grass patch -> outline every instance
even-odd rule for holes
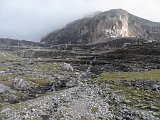
[[[5,71],[9,70],[10,67],[5,65],[6,66],[3,65],[1,66],[0,67],[0,71]]]
[[[60,71],[60,66],[58,64],[50,63],[43,63],[39,64],[34,67],[34,71],[41,72],[56,72]]]
[[[13,79],[16,78],[23,79],[25,81],[29,82],[33,85],[39,87],[47,86],[51,84],[52,82],[48,77],[40,76],[36,76],[33,74],[34,75],[26,74],[19,75],[15,74],[4,74],[6,75],[2,75],[0,78],[0,84],[5,84],[3,85],[10,86],[12,88],[13,87],[12,82]]]
[[[16,57],[10,54],[6,53],[0,53],[0,62],[8,61],[12,61],[16,59]]]
[[[94,120],[89,116],[83,116],[82,115],[81,120]]]
[[[24,93],[23,95],[21,92],[14,91],[14,93],[6,93],[0,94],[0,102],[2,103],[7,102],[8,103],[14,103],[15,101],[15,103],[24,99],[25,99]],[[6,101],[6,100],[7,100],[8,101]]]
[[[39,86],[45,86],[49,84],[50,83],[52,82],[46,77],[41,76],[27,75],[29,74],[21,76],[20,77],[21,79],[32,82]]]
[[[109,80],[107,81],[102,81],[98,82],[98,83],[102,89],[104,93],[104,95],[107,94],[110,96],[112,96],[109,101],[107,101],[108,103],[114,111],[116,115],[121,116],[122,114],[120,110],[121,106],[125,105],[129,106],[134,109],[146,111],[151,112],[151,111],[157,113],[153,116],[158,117],[160,117],[160,93],[151,90],[147,90],[134,87],[128,86],[123,83],[120,81],[116,80],[112,81],[113,80]],[[118,98],[114,97],[117,96],[118,96]],[[107,88],[106,86],[107,84]]]
[[[44,120],[41,118],[43,117],[37,116],[32,119],[33,120]]]
[[[3,74],[5,75],[1,75],[0,78],[0,84],[4,84],[4,85],[12,87],[12,81],[10,81],[14,78],[15,78],[16,75],[12,74]]]
[[[18,78],[22,79],[29,82],[34,83],[32,84],[38,86],[36,87],[41,87],[50,85],[52,82],[53,81],[49,80],[49,78],[41,76],[36,76],[33,74],[34,75],[25,74],[23,75],[19,75]]]
[[[64,116],[62,112],[58,112],[60,113],[57,113],[55,117],[56,119],[57,120],[61,120]]]
[[[46,79],[39,79],[34,82],[39,86],[37,87],[47,86],[51,84],[52,82],[50,80]]]
[[[93,107],[92,109],[91,107],[91,112],[94,114],[98,112],[99,111],[98,107]]]
[[[100,80],[160,80],[160,69],[153,69],[155,70],[140,72],[108,72],[104,73],[97,78],[95,79]]]
[[[118,95],[123,96],[126,98],[125,104],[127,104],[138,108],[141,109],[156,111],[160,111],[160,102],[159,104],[160,98],[160,93],[155,92],[151,90],[138,89],[138,88],[133,87],[129,87],[118,82],[114,82],[114,85],[110,86],[110,87],[112,91],[117,93]]]
[[[105,90],[107,95],[108,94],[112,95],[112,93],[114,93],[119,96],[123,98],[125,98],[125,100],[119,101],[123,103],[117,103],[117,101],[113,99],[108,103],[113,107],[118,115],[121,114],[121,113],[118,106],[122,105],[120,104],[125,104],[130,106],[134,108],[146,111],[152,111],[157,113],[156,117],[160,117],[160,93],[149,89],[145,89],[132,86],[128,86],[121,81],[124,80],[128,80],[126,81],[134,80],[141,81],[141,80],[145,82],[145,80],[160,80],[160,69],[154,69],[150,71],[138,72],[107,72],[102,74],[96,78],[93,78],[101,87],[104,92]],[[106,86],[107,83],[107,88]],[[108,88],[110,89],[107,89]]]

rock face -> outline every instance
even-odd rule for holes
[[[115,37],[133,37],[146,38],[150,41],[156,40],[160,40],[160,23],[152,22],[138,17],[131,14],[124,10],[120,9],[114,9],[106,12],[104,12],[97,14],[92,17],[89,17],[78,20],[71,23],[67,25],[62,29],[53,32],[42,38],[41,42],[43,42],[49,44],[86,44],[111,40],[106,38]]]

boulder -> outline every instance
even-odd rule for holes
[[[67,71],[72,71],[73,73],[73,67],[69,64],[64,62],[64,63],[61,64],[61,66],[62,70]]]
[[[27,90],[31,89],[31,84],[28,82],[22,79],[16,78],[14,80],[13,78],[13,83],[12,83],[14,88],[17,89],[23,90]]]
[[[11,91],[10,90],[10,88],[9,87],[2,84],[0,84],[0,94],[3,93]]]
[[[78,83],[76,79],[75,79],[71,79],[73,80],[68,80],[70,81],[66,82],[66,87],[70,87],[68,88],[73,87],[78,85]]]

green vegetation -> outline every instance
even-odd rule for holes
[[[107,101],[108,103],[114,111],[117,116],[121,116],[122,114],[120,110],[121,106],[125,105],[129,106],[134,109],[148,111],[148,112],[150,111],[155,112],[155,115],[153,116],[160,117],[160,93],[156,92],[157,91],[143,89],[131,86],[125,85],[122,81],[116,80],[108,80],[106,81],[99,81],[98,83],[102,89],[104,93],[104,95],[107,94],[110,96],[114,96],[115,97],[111,97],[109,101]]]
[[[63,112],[58,112],[60,113],[57,113],[55,117],[57,119],[55,120],[60,120],[64,117],[62,113]]]
[[[33,120],[44,120],[41,118],[43,117],[37,116],[32,119]]]
[[[139,88],[127,86],[122,83],[120,82],[122,81],[108,81],[109,86],[110,85],[109,89],[110,87],[110,93],[114,92],[115,93],[120,96],[121,96],[126,99],[123,101],[122,102],[121,100],[122,104],[126,104],[132,106],[133,106],[139,109],[155,111],[156,112],[160,112],[160,102],[159,104],[160,98],[160,93],[150,90],[139,89]],[[114,103],[114,99],[110,104],[116,104],[117,107],[117,104],[121,105],[119,104],[121,103]],[[103,89],[105,89],[104,87],[103,85]]]
[[[96,78],[94,78],[94,82],[96,80],[101,87],[104,92],[105,90],[107,95],[108,94],[112,95],[112,93],[116,94],[117,95],[123,99],[125,99],[118,102],[114,99],[108,102],[110,104],[117,115],[121,115],[121,111],[119,111],[119,108],[121,104],[125,104],[137,109],[142,110],[148,111],[152,111],[158,113],[154,116],[159,117],[160,117],[160,93],[152,90],[150,89],[144,89],[132,86],[129,86],[123,83],[126,83],[121,81],[123,80],[127,80],[128,81],[133,80],[138,81],[143,80],[160,80],[160,69],[153,69],[155,70],[140,72],[107,72],[102,74]],[[107,88],[106,86],[107,83]]]
[[[25,99],[25,97],[23,93],[16,91],[11,91],[14,93],[8,93],[0,94],[0,103],[6,102],[4,101],[11,103],[15,103],[19,101],[20,100]],[[6,101],[6,100],[7,100],[8,101]]]
[[[104,73],[99,77],[95,79],[99,80],[160,80],[160,69],[157,69],[149,71],[137,72],[110,72]]]
[[[18,76],[14,75],[20,79],[24,79],[23,80],[33,83],[31,84],[34,85],[37,87],[41,87],[46,86],[52,83],[51,79],[50,81],[49,78],[42,76],[38,76],[37,74],[37,76],[33,74],[24,74],[20,75],[16,75]]]
[[[21,99],[24,97],[24,96],[25,95],[20,92],[16,92],[13,94]]]
[[[43,63],[36,65],[34,69],[34,71],[41,72],[56,72],[60,71],[60,66],[56,64],[52,63]]]
[[[93,107],[92,109],[91,107],[91,112],[95,114],[95,113],[99,111],[98,108],[99,107]]]
[[[35,81],[35,82],[38,86],[39,87],[50,85],[52,82],[50,80],[46,79],[39,79]]]
[[[12,61],[16,59],[16,57],[12,55],[7,53],[2,53],[1,51],[0,56],[0,62],[8,61]]]
[[[34,76],[34,73],[33,75],[29,74],[25,73],[27,74],[17,75],[19,74],[6,74],[1,76],[0,79],[0,84],[5,84],[3,85],[10,86],[12,88],[13,87],[12,84],[12,80],[15,78],[23,79],[24,80],[30,82],[34,85],[38,87],[41,87],[49,85],[49,84],[53,82],[50,80],[49,79],[49,78],[42,76]]]
[[[80,120],[94,120],[89,116],[84,116],[80,118],[82,119]]]
[[[11,80],[17,75],[13,74],[8,74],[10,73],[2,75],[0,77],[0,84],[5,84],[3,85],[10,86],[11,88],[12,84],[12,81]]]
[[[0,71],[7,71],[10,67],[6,65],[2,65],[4,66],[0,66]]]

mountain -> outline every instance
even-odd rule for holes
[[[59,30],[53,32],[47,35],[41,39],[41,42],[48,44],[54,45],[57,44],[86,44],[95,43],[103,41],[107,41],[111,38],[124,37],[135,37],[147,39],[149,41],[160,41],[160,23],[156,22],[152,22],[150,21],[133,15],[124,10],[120,9],[113,9],[108,11],[99,13],[92,16],[87,17],[80,19],[68,24],[63,28]]]
[[[17,46],[21,47],[25,46],[36,47],[37,46],[41,47],[44,45],[42,43],[30,41],[22,40],[18,40],[7,38],[0,38],[0,46]]]
[[[149,120],[160,120],[160,52],[159,31],[159,23],[154,23],[132,15],[123,10],[112,10],[107,12],[95,14],[69,24],[63,29],[53,32],[42,40],[42,42],[48,43],[46,44],[29,41],[0,38],[0,120],[77,120]],[[158,40],[159,41],[148,42],[148,40],[154,40]]]

